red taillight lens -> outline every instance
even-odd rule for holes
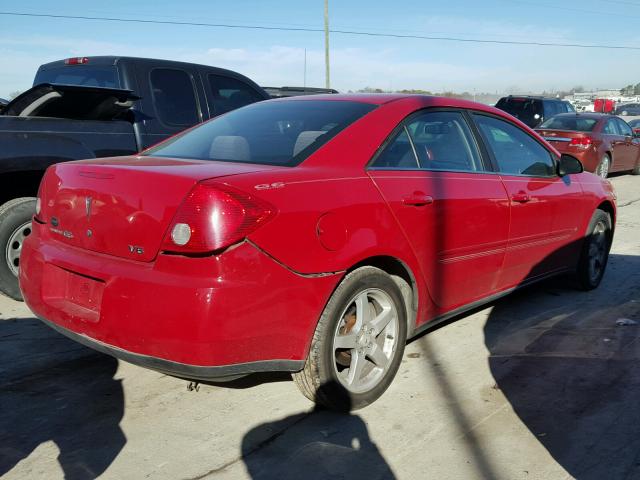
[[[64,63],[67,65],[76,65],[85,64],[89,63],[89,58],[87,57],[72,57],[74,58],[70,58],[66,59]]]
[[[227,185],[213,183],[200,183],[193,188],[177,211],[164,240],[163,250],[172,252],[189,253],[203,253],[219,250],[241,240],[276,214],[275,208],[262,200]]]
[[[580,148],[585,149],[591,146],[593,142],[592,138],[590,137],[574,137],[576,138],[572,138],[569,144],[570,146],[574,146]]]

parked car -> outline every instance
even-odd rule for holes
[[[627,122],[632,129],[635,135],[640,135],[640,119],[635,119],[628,122]]]
[[[617,115],[627,116],[634,115],[640,115],[640,104],[636,103],[630,103],[617,106],[614,112]]]
[[[535,128],[545,120],[560,113],[575,112],[574,107],[567,101],[551,98],[547,98],[535,96],[510,96],[501,98],[495,106],[517,118],[531,128]]]
[[[360,408],[376,400],[390,384],[400,365],[406,340],[433,325],[528,284],[561,273],[573,273],[584,290],[597,287],[604,273],[615,220],[615,197],[610,183],[583,172],[579,160],[559,153],[528,127],[496,108],[457,99],[406,95],[332,95],[298,97],[261,102],[236,110],[172,138],[135,156],[62,163],[48,168],[40,188],[32,234],[24,241],[20,283],[27,304],[44,323],[81,343],[124,360],[184,378],[218,380],[264,371],[291,371],[302,394],[334,409]]]
[[[22,299],[17,280],[22,242],[31,231],[31,220],[34,210],[38,185],[46,168],[55,163],[73,160],[133,154],[195,124],[244,105],[269,98],[267,93],[251,80],[235,72],[207,66],[163,60],[111,56],[107,57],[82,57],[52,62],[40,67],[35,77],[33,88],[20,95],[3,108],[0,117],[0,223],[0,290],[14,299]]]
[[[605,179],[611,172],[630,171],[635,175],[640,174],[640,139],[634,134],[630,125],[616,116],[596,113],[580,113],[578,114],[564,114],[556,116],[546,121],[537,129],[540,134],[555,147],[558,151],[572,155],[579,159],[587,171],[595,173]]]

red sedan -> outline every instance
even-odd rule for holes
[[[557,115],[544,122],[536,130],[560,152],[572,155],[579,159],[587,170],[605,178],[612,172],[630,171],[634,174],[640,174],[640,141],[630,125],[623,120],[615,116],[595,113],[572,113]]]
[[[574,273],[583,289],[596,288],[604,274],[615,221],[615,197],[609,183],[585,172],[576,158],[561,156],[537,134],[510,116],[492,107],[448,98],[399,95],[333,95],[266,101],[231,112],[168,140],[136,156],[64,163],[50,167],[42,181],[31,235],[24,241],[19,280],[27,304],[43,322],[81,343],[131,362],[184,378],[218,380],[264,371],[291,371],[304,395],[335,409],[363,407],[378,398],[390,384],[400,364],[406,340],[435,324],[535,281],[562,273]]]

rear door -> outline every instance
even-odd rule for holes
[[[571,244],[577,232],[578,222],[583,216],[579,213],[582,208],[582,190],[578,182],[571,176],[559,177],[556,173],[555,161],[551,152],[534,138],[517,126],[500,118],[483,114],[473,114],[474,118],[483,139],[492,156],[495,166],[501,177],[508,195],[511,208],[510,230],[503,269],[499,284],[500,288],[507,288],[519,285],[524,281],[563,268],[571,263],[576,251],[576,245]]]
[[[613,156],[610,171],[615,171],[624,170],[626,165],[631,162],[631,153],[629,150],[625,137],[619,127],[615,117],[610,117],[605,123],[602,129],[602,135],[611,146]]]
[[[638,157],[640,153],[640,144],[638,139],[634,138],[632,129],[626,122],[618,118],[612,119],[616,122],[619,132],[624,139],[624,145],[619,148],[624,149],[623,162],[618,163],[616,170],[632,170],[635,166],[638,160]]]
[[[141,102],[142,112],[142,147],[146,148],[159,142],[172,135],[201,122],[206,118],[203,114],[201,105],[204,100],[204,92],[198,76],[196,68],[167,66],[158,67],[152,63],[143,62],[136,66],[139,87],[143,93]]]
[[[443,312],[484,297],[495,290],[507,242],[509,215],[509,205],[504,188],[498,176],[489,172],[472,134],[465,113],[453,110],[425,110],[410,117],[401,124],[369,167],[368,173],[377,185],[399,222],[402,234],[406,236],[422,268],[422,273],[434,301]]]

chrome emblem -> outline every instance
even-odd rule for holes
[[[144,253],[144,249],[142,247],[133,245],[128,245],[129,252],[133,254],[135,253],[136,254],[140,255]]]
[[[87,220],[89,220],[91,215],[92,203],[92,198],[91,196],[87,196],[85,199],[85,204],[86,216]]]

